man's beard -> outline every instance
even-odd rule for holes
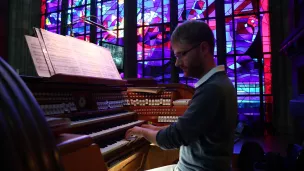
[[[197,61],[196,63],[195,61],[191,63],[193,64],[191,66],[190,64],[188,68],[188,72],[187,76],[192,78],[196,78],[200,79],[200,76],[201,78],[203,71],[204,73],[204,68],[202,63]]]

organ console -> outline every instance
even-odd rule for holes
[[[178,117],[187,109],[188,103],[194,92],[194,89],[185,85],[177,84],[149,84],[138,87],[143,81],[133,81],[98,79],[74,76],[59,75],[48,78],[22,77],[42,109],[49,124],[53,131],[62,161],[64,167],[66,171],[95,170],[123,170],[128,171],[148,169],[162,165],[169,164],[178,159],[178,153],[174,152],[175,156],[168,160],[164,159],[165,163],[151,164],[151,161],[157,157],[150,149],[150,144],[144,139],[135,138],[131,140],[124,140],[125,131],[133,127],[147,122],[157,125],[166,125],[176,121]],[[146,160],[150,161],[147,168]],[[148,152],[153,154],[148,156]]]

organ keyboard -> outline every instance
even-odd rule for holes
[[[144,169],[146,159],[151,160],[156,156],[148,157],[148,153],[150,145],[144,138],[128,140],[124,139],[125,133],[128,129],[149,122],[156,125],[166,125],[172,122],[176,122],[179,116],[187,109],[188,105],[174,105],[174,101],[181,99],[189,99],[193,96],[194,89],[185,85],[177,84],[152,84],[146,85],[154,87],[136,87],[137,83],[121,81],[98,79],[91,79],[73,76],[64,76],[60,77],[56,76],[51,78],[42,78],[22,77],[38,102],[46,117],[57,118],[56,122],[53,131],[58,140],[58,146],[63,162],[66,171],[95,170],[123,170],[127,171],[140,170]],[[67,124],[57,124],[61,120]],[[163,164],[172,164],[171,160]],[[93,155],[96,160],[89,160]],[[161,165],[155,165],[152,167],[158,167]],[[179,157],[175,155],[175,160]],[[149,91],[141,91],[145,89]]]
[[[149,144],[144,138],[129,140],[124,139],[125,133],[128,129],[145,123],[146,121],[138,119],[137,113],[131,110],[127,110],[124,106],[128,105],[126,81],[97,79],[87,80],[88,78],[72,76],[66,76],[58,77],[44,78],[22,77],[29,88],[47,117],[56,118],[58,119],[47,119],[57,126],[52,126],[54,134],[58,140],[57,145],[66,171],[95,170],[143,170],[146,158],[149,148]],[[58,126],[61,120],[66,123],[63,127]],[[93,155],[95,159],[92,159]]]

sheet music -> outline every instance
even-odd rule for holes
[[[41,29],[41,33],[51,62],[53,67],[56,74],[61,73],[61,74],[74,75],[84,75],[78,61],[78,59],[73,52],[73,48],[69,40],[64,36],[60,35]],[[82,47],[77,47],[80,48]]]
[[[71,43],[74,54],[78,59],[80,65],[82,69],[84,75],[87,76],[112,79],[117,79],[121,80],[121,78],[109,50],[107,49],[92,43],[86,42],[82,40],[75,38],[71,37],[67,37]]]
[[[44,65],[45,64],[51,72],[48,76],[51,76],[55,74],[61,74],[72,75],[87,76],[92,77],[114,79],[121,80],[120,75],[112,58],[110,50],[92,43],[87,42],[76,38],[63,36],[58,34],[53,33],[42,29],[35,28],[37,35],[38,39],[34,39],[41,45],[40,48],[41,52],[40,53],[45,61]],[[34,57],[32,53],[33,59]]]
[[[45,60],[44,55],[42,51],[42,49],[39,42],[38,38],[29,36],[25,36],[29,49],[30,52],[37,72],[39,76],[44,77],[51,77],[50,72],[48,68],[48,66]]]
[[[34,30],[38,38],[38,44],[39,42],[42,49],[42,52],[44,56],[44,60],[46,61],[48,69],[51,75],[54,75],[55,73],[55,72],[49,57],[45,44],[41,34],[40,29],[36,28],[34,28]]]

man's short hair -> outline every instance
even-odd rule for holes
[[[198,20],[188,20],[190,21],[186,21],[177,27],[173,32],[171,38],[171,43],[177,43],[194,45],[202,42],[205,41],[209,44],[210,48],[210,51],[213,55],[214,51],[215,42],[213,33],[209,26],[205,22]]]

